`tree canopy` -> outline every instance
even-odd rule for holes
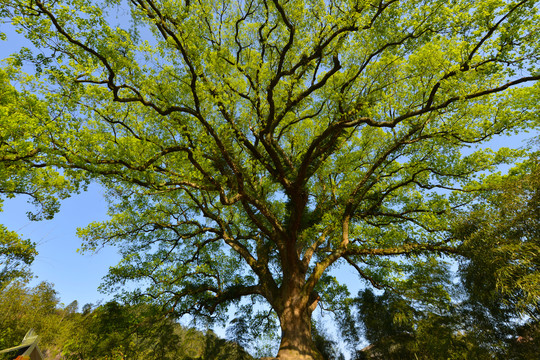
[[[47,106],[34,95],[16,90],[9,81],[10,72],[0,69],[0,212],[4,196],[10,199],[16,195],[27,195],[37,210],[28,213],[30,220],[49,219],[58,211],[60,204],[59,200],[67,197],[71,192],[76,190],[76,183],[71,183],[55,169],[46,166],[43,161],[46,151],[38,139],[46,132]],[[0,288],[16,278],[28,277],[29,273],[28,268],[37,253],[34,243],[27,239],[23,239],[16,232],[8,230],[4,225],[0,224]]]
[[[497,135],[512,134],[538,126],[540,29],[537,1],[399,1],[395,0],[317,1],[172,1],[0,0],[0,10],[31,40],[36,50],[24,50],[6,60],[12,78],[47,104],[46,114],[38,116],[46,169],[63,169],[65,176],[98,181],[108,192],[111,219],[80,230],[87,251],[108,243],[119,247],[124,259],[111,269],[104,287],[114,292],[132,280],[142,285],[130,295],[163,302],[173,315],[191,314],[220,320],[231,303],[264,314],[253,302],[264,302],[279,321],[282,335],[279,359],[321,359],[311,336],[311,313],[319,306],[339,313],[350,293],[333,271],[338,266],[351,267],[366,284],[379,288],[415,288],[409,295],[430,297],[429,279],[437,274],[442,256],[459,253],[460,240],[452,235],[450,214],[474,201],[477,194],[500,180],[490,172],[523,154],[519,151],[476,147]],[[24,75],[21,64],[34,63],[36,72]]]

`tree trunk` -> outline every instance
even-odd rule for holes
[[[280,360],[323,360],[322,356],[316,348],[315,344],[312,339],[311,328],[311,314],[313,310],[309,308],[306,300],[302,301],[294,301],[288,302],[279,316],[281,329],[282,333],[280,346],[277,358]]]

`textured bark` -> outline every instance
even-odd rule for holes
[[[301,360],[322,360],[323,358],[316,348],[311,336],[311,315],[309,310],[291,307],[286,309],[280,317],[282,335],[281,342],[278,354],[278,359],[283,360],[290,360],[294,359]]]
[[[318,300],[316,296],[304,293],[302,290],[304,283],[303,278],[303,274],[295,273],[283,287],[282,298],[280,304],[276,307],[280,321],[282,335],[281,342],[277,358],[280,360],[323,360],[322,356],[318,351],[312,339],[311,328],[311,315],[317,305]]]

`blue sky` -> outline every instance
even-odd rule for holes
[[[76,228],[85,226],[93,221],[106,220],[107,205],[98,186],[91,186],[87,192],[72,197],[62,202],[60,211],[53,220],[31,221],[26,217],[26,212],[33,209],[33,205],[29,204],[27,196],[19,196],[14,199],[5,200],[3,210],[0,214],[0,224],[5,224],[8,228],[37,243],[38,254],[31,268],[36,277],[31,284],[36,284],[41,281],[47,281],[53,283],[63,303],[67,305],[74,300],[78,300],[80,308],[87,303],[96,303],[101,299],[111,298],[97,291],[102,277],[106,275],[109,266],[116,264],[120,258],[113,248],[103,248],[98,253],[82,255],[76,251],[80,247],[81,241],[76,234]]]

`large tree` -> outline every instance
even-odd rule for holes
[[[311,314],[319,306],[337,311],[349,293],[332,270],[341,265],[351,267],[368,284],[382,288],[422,278],[422,273],[435,267],[441,255],[456,253],[456,244],[449,232],[447,213],[472,201],[476,192],[490,185],[481,179],[498,164],[513,160],[518,154],[505,148],[495,152],[474,146],[498,136],[538,125],[540,30],[537,1],[399,1],[395,0],[317,1],[173,1],[143,0],[94,2],[83,0],[0,0],[1,9],[31,40],[37,51],[24,51],[8,60],[12,69],[28,60],[36,65],[36,74],[21,76],[48,103],[49,139],[45,141],[49,166],[80,171],[103,184],[111,201],[110,221],[92,224],[81,232],[88,250],[106,244],[118,245],[124,257],[110,272],[106,284],[113,290],[129,281],[142,281],[142,288],[133,295],[152,297],[167,304],[174,315],[226,316],[225,308],[245,297],[268,304],[272,311],[265,318],[278,317],[281,328],[280,359],[321,359],[311,337]],[[244,301],[241,308],[261,310]]]

